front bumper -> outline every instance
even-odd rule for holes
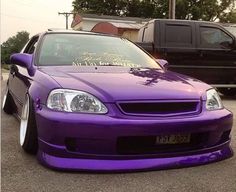
[[[119,172],[126,171],[124,172],[133,171],[154,170],[158,170],[172,168],[184,167],[195,166],[205,164],[222,160],[231,157],[233,153],[230,147],[226,144],[222,146],[221,145],[219,150],[216,150],[216,148],[208,149],[214,152],[203,153],[194,155],[184,156],[171,157],[167,158],[156,158],[136,159],[120,160],[86,159],[66,158],[53,156],[48,154],[41,151],[38,152],[38,160],[44,165],[50,168],[62,170],[66,170],[91,171],[101,171],[103,172],[108,171]]]
[[[225,109],[216,111],[204,112],[198,115],[189,117],[155,118],[145,118],[125,117],[127,118],[105,115],[96,115],[55,112],[44,107],[36,112],[36,120],[38,129],[39,145],[38,158],[41,163],[51,168],[66,170],[115,171],[126,171],[151,170],[200,165],[225,159],[231,157],[233,153],[230,147],[230,138],[224,134],[229,133],[232,127],[232,122],[233,118],[232,113]],[[133,136],[131,137],[165,135],[178,133],[189,134],[207,133],[207,138],[202,145],[197,148],[165,152],[161,152],[129,154],[122,154],[117,149],[117,141],[119,137]],[[66,141],[72,138],[76,141],[76,147],[71,150]]]

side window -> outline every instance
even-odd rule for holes
[[[232,37],[231,37],[223,31],[217,28],[211,27],[200,27],[200,45],[201,43],[202,47],[209,48],[214,48],[229,49],[233,41]]]
[[[154,34],[154,22],[150,23],[149,23],[147,27],[145,29],[145,34],[143,38],[143,41],[146,42],[153,42],[154,36],[153,38]]]
[[[141,42],[143,41],[144,27],[140,28],[140,29],[138,33],[138,41]]]
[[[24,51],[24,53],[33,54],[35,49],[36,48],[39,37],[37,36],[35,37],[33,37],[29,42]]]
[[[165,29],[166,31],[166,36],[165,41],[167,45],[172,45],[172,46],[176,45],[177,46],[181,46],[192,45],[192,30],[191,26],[185,25],[167,24]]]

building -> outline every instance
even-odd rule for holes
[[[86,14],[76,14],[72,22],[71,27],[75,30],[81,30],[98,32],[105,33],[113,34],[128,38],[129,39],[133,41],[137,39],[139,29],[147,22],[151,19],[146,19],[135,17],[110,16],[106,15]]]

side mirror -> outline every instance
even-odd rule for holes
[[[236,50],[236,37],[235,35],[232,42],[228,42],[229,46],[232,50]]]
[[[235,51],[236,48],[236,36],[233,42],[233,48]]]
[[[166,70],[168,69],[168,66],[169,64],[167,60],[160,59],[156,59],[156,62],[159,64]]]
[[[31,54],[21,53],[17,53],[12,55],[11,54],[10,60],[11,64],[15,64],[22,67],[26,68],[30,76],[33,76],[35,71],[35,70],[32,64],[33,56]]]
[[[230,49],[235,49],[236,47],[235,39],[233,42],[225,41],[220,43],[221,48]]]

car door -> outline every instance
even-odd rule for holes
[[[195,23],[191,21],[171,20],[165,20],[160,23],[161,37],[162,37],[160,42],[161,44],[160,52],[162,53],[164,59],[168,60],[169,64],[169,69],[179,73],[182,73],[191,76],[195,77],[195,71],[194,71],[192,66],[195,66],[199,61],[198,55],[196,47],[196,34]]]
[[[26,94],[30,85],[30,77],[26,68],[16,65],[13,63],[12,62],[10,69],[9,80],[8,84],[9,90],[13,98],[17,108],[16,111],[16,112],[20,117],[21,115],[22,107],[24,103],[25,97]],[[34,53],[37,43],[39,37],[37,36],[33,36],[22,51],[22,53],[34,54]]]
[[[202,80],[208,83],[219,87],[224,84],[236,84],[236,58],[235,41],[235,37],[228,32],[224,28],[214,24],[202,23],[198,23],[197,29],[199,36],[198,34],[197,44],[199,52],[199,57],[201,60],[197,67],[202,69]]]

